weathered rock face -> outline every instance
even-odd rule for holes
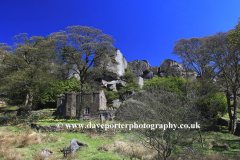
[[[172,76],[175,77],[181,77],[186,78],[188,75],[188,78],[192,79],[196,79],[197,75],[194,69],[190,69],[187,71],[182,65],[175,61],[170,59],[167,59],[162,62],[160,67],[159,68],[159,76],[162,77]]]
[[[151,71],[152,69],[148,61],[144,60],[140,61],[137,60],[133,61],[132,61],[128,63],[130,69],[132,73],[133,73],[137,76],[135,77],[141,77],[145,80],[150,79],[154,77],[154,73]],[[141,86],[140,82],[139,85]]]
[[[140,87],[140,89],[142,89],[144,82],[143,78],[139,76],[135,78],[137,82]]]
[[[117,91],[118,90],[122,87],[126,87],[127,83],[124,81],[120,80],[116,80],[108,82],[104,80],[102,80],[103,85],[107,88],[108,91]]]
[[[160,68],[160,72],[165,72],[171,68],[174,67],[178,67],[178,62],[175,61],[170,59],[165,59],[167,60],[162,61]]]
[[[151,66],[151,71],[152,71],[154,75],[158,75],[159,71],[159,67],[155,66],[153,66],[152,68]]]
[[[115,55],[114,55],[110,58],[111,60],[106,63],[105,63],[102,61],[101,60],[94,64],[94,67],[98,67],[106,69],[109,71],[113,72],[118,74],[118,76],[122,76],[125,72],[125,70],[127,67],[127,62],[125,58],[119,49],[117,49],[115,53]]]
[[[152,79],[154,75],[152,71],[148,72],[145,72],[142,77],[145,79]]]
[[[128,61],[128,65],[132,73],[134,73],[136,77],[136,79],[141,88],[142,88],[144,81],[146,81],[146,80],[158,77],[166,77],[170,76],[177,77],[181,77],[185,78],[188,76],[189,79],[196,79],[197,75],[194,69],[190,69],[187,71],[182,65],[175,61],[170,59],[163,60],[160,67],[155,66],[151,67],[149,63],[145,60],[140,61],[136,60],[129,62]]]
[[[131,71],[133,73],[137,76],[141,76],[141,77],[145,74],[149,73],[151,68],[150,63],[149,65],[148,61],[144,60],[141,61],[135,60],[128,63],[128,64]]]

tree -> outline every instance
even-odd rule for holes
[[[197,101],[196,102],[197,107],[201,110],[202,115],[206,118],[210,119],[215,120],[221,116],[225,115],[227,112],[227,100],[225,94],[222,92],[216,92],[219,91],[218,86],[219,85],[204,83],[193,82],[189,85],[192,85],[192,87],[196,88],[197,92],[197,93],[199,96]]]
[[[94,27],[78,26],[69,26],[71,27],[67,27],[65,31],[55,32],[57,33],[52,33],[51,36],[55,38],[57,42],[57,48],[59,51],[60,55],[62,59],[61,63],[65,62],[67,67],[73,67],[73,65],[76,65],[75,72],[79,75],[81,83],[84,84],[88,75],[87,72],[93,65],[95,61],[103,57],[104,54],[111,54],[115,53],[115,49],[112,44],[116,41],[110,36],[106,34],[103,34],[101,30],[93,28]]]
[[[85,88],[87,78],[89,69],[93,67],[94,63],[98,60],[104,58],[104,55],[113,55],[115,52],[115,47],[111,44],[116,41],[109,35],[105,34],[100,30],[92,27],[80,26],[71,26],[67,27],[65,31],[55,32],[50,35],[55,38],[57,43],[57,48],[60,54],[60,58],[59,61],[61,66],[65,65],[66,68],[73,68],[76,73],[80,78],[81,86],[81,93],[83,93]],[[83,105],[79,106],[78,105],[79,113],[82,113]],[[80,101],[83,102],[83,100]]]
[[[206,51],[204,46],[205,42],[205,38],[192,38],[190,39],[181,39],[175,42],[174,47],[172,54],[174,54],[178,56],[178,57],[182,59],[183,66],[187,68],[190,67],[194,69],[195,69],[196,73],[202,77],[206,71],[207,70],[206,66],[211,62],[212,58]],[[213,77],[209,77],[207,78],[211,78]]]
[[[176,149],[176,145],[180,144],[182,140],[186,139],[186,136],[192,135],[196,135],[195,131],[186,128],[182,129],[179,128],[181,124],[188,124],[189,126],[197,122],[202,125],[206,124],[205,118],[201,116],[201,113],[195,104],[196,98],[196,94],[194,89],[189,91],[190,99],[184,99],[182,96],[175,92],[165,90],[152,86],[146,91],[141,91],[136,94],[129,99],[124,102],[116,112],[116,118],[122,120],[134,121],[140,124],[162,124],[162,125],[171,123],[176,125],[176,128],[168,128],[164,129],[159,127],[152,129],[150,127],[142,129],[138,129],[137,132],[140,142],[142,142],[145,147],[156,150],[158,153],[157,159],[167,159]],[[189,138],[194,139],[190,136]]]
[[[228,110],[229,115],[230,119],[230,126],[229,128],[233,134],[236,131],[238,99],[237,96],[238,90],[240,86],[239,79],[239,46],[239,23],[235,29],[228,32],[229,33],[224,33],[220,32],[212,36],[202,37],[204,38],[199,38],[201,43],[201,44],[196,47],[193,47],[187,43],[183,43],[181,39],[175,43],[173,54],[179,55],[182,61],[186,62],[196,69],[196,71],[202,74],[201,83],[209,84],[214,83],[219,84],[219,90],[214,90],[214,94],[220,91],[225,92],[227,100]],[[231,94],[233,95],[233,116],[232,112],[230,100]],[[210,80],[216,79],[216,82],[212,81],[208,83],[210,78]],[[189,56],[195,57],[190,59]],[[187,39],[183,42],[188,41]],[[200,71],[197,69],[200,68]]]
[[[239,48],[239,44],[235,43],[237,41],[233,40],[233,39],[237,38],[237,34],[239,29],[237,27],[233,30],[228,32],[229,33],[224,33],[220,32],[212,36],[210,36],[206,37],[206,42],[205,46],[208,53],[208,54],[212,56],[212,65],[211,65],[214,70],[215,74],[218,79],[217,82],[225,93],[226,93],[227,102],[228,106],[228,111],[230,120],[230,124],[229,129],[232,133],[235,133],[236,129],[237,120],[238,104],[238,99],[237,94],[240,87],[239,79],[240,74],[239,57],[240,59]],[[233,105],[231,105],[230,98],[231,100],[231,95],[233,95]],[[232,106],[233,108],[233,115],[232,112]]]
[[[37,36],[33,36],[29,38],[26,33],[21,34],[17,35],[12,39],[16,42],[15,43],[12,50],[7,50],[2,47],[1,48],[3,55],[3,60],[4,70],[2,71],[3,75],[0,80],[1,82],[0,86],[0,90],[7,92],[8,95],[17,94],[21,94],[25,95],[25,104],[24,106],[30,110],[34,101],[34,97],[50,84],[49,83],[54,76],[53,71],[53,59],[56,58],[56,52],[54,51],[55,45],[55,40],[52,38],[47,37],[47,38]]]
[[[230,119],[232,125],[230,125],[232,133],[235,133],[237,125],[237,117],[238,113],[239,101],[238,93],[240,86],[240,17],[237,25],[236,25],[234,29],[229,31],[227,35],[227,40],[228,54],[225,56],[224,61],[225,67],[221,66],[223,65],[218,65],[219,68],[223,74],[220,76],[223,76],[225,80],[225,84],[227,87],[227,92],[228,104],[230,104],[229,93],[229,85],[230,83],[230,88],[233,95],[233,106],[234,110],[233,111],[233,116],[231,111],[230,113],[230,106],[228,110]],[[220,55],[216,55],[217,58]]]

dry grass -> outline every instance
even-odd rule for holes
[[[53,160],[54,158],[52,153],[48,156],[45,154],[43,154],[47,152],[44,152],[41,150],[39,151],[35,154],[33,156],[33,160]],[[59,159],[61,158],[56,158]]]
[[[13,148],[22,148],[26,146],[40,144],[44,142],[55,142],[59,140],[59,138],[57,137],[53,137],[52,135],[48,134],[39,134],[30,129],[23,132],[20,132],[19,134],[7,132],[8,130],[7,126],[5,130],[6,131],[0,131],[0,158],[1,156],[4,157],[6,159],[21,159],[22,156],[24,156],[20,153],[13,150]]]
[[[112,152],[116,152],[119,156],[123,157],[127,157],[131,159],[132,158],[136,158],[144,160],[152,159],[156,156],[156,152],[152,150],[146,148],[140,144],[127,142],[117,141],[112,144],[108,145],[107,144],[99,146],[98,150],[102,150]]]
[[[222,154],[209,154],[205,156],[204,159],[205,160],[228,160],[230,159],[226,156]]]
[[[24,155],[22,153],[15,151],[11,149],[0,149],[0,156],[4,157],[1,159],[4,160],[21,160]]]
[[[70,160],[73,159],[80,159],[80,156],[73,153],[71,153],[67,155],[64,159]]]

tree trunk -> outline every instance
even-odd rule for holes
[[[232,131],[233,122],[233,118],[231,110],[230,96],[230,93],[228,88],[226,95],[228,108],[228,112],[230,120],[229,129],[229,131]]]
[[[84,104],[84,98],[83,97],[84,95],[82,90],[80,93],[80,102],[78,108],[79,112],[78,113],[78,119],[79,121],[83,121],[83,110],[84,106],[83,108]]]
[[[26,96],[25,104],[24,108],[26,109],[23,109],[27,112],[24,114],[28,114],[28,117],[32,108],[33,96],[33,94],[30,90],[29,92]]]
[[[200,129],[200,127],[198,131],[199,133],[202,145],[202,148],[204,148],[204,146],[202,136]]]
[[[24,104],[25,108],[28,104],[29,98],[29,94],[26,95],[25,106]]]
[[[237,112],[238,108],[237,110],[238,106],[237,103],[238,105],[237,100],[237,94],[235,89],[233,95],[234,93],[234,114],[233,119],[232,130],[231,130],[233,134],[235,133],[237,125]]]

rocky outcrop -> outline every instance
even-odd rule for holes
[[[135,74],[136,78],[137,81],[140,87],[141,88],[142,88],[144,81],[157,77],[166,77],[170,76],[177,77],[181,77],[185,78],[187,77],[190,79],[196,79],[197,75],[194,69],[192,69],[186,70],[182,65],[175,61],[170,59],[163,60],[160,67],[155,66],[151,67],[148,61],[144,60],[140,61],[136,60],[129,62],[128,63],[129,68],[131,71],[131,72]]]
[[[152,71],[154,75],[158,75],[159,71],[159,67],[155,66],[153,66],[152,68],[151,66],[151,71]]]
[[[194,69],[185,70],[187,69],[182,66],[182,65],[175,61],[170,59],[167,59],[162,62],[160,67],[159,68],[159,76],[162,77],[172,76],[175,77],[180,77],[184,78],[188,77],[190,79],[196,79],[197,75]]]
[[[150,71],[151,73],[151,67],[148,61],[144,60],[141,61],[135,60],[134,61],[128,62],[129,69],[130,69],[132,73],[134,73],[138,78],[139,76],[142,77],[145,75],[146,76]]]
[[[128,64],[127,63],[126,59],[125,58],[119,49],[117,49],[114,55],[106,62],[102,60],[100,60],[94,64],[94,67],[98,67],[103,68],[107,70],[115,73],[119,76],[121,76],[125,73],[125,69],[126,69]],[[107,60],[106,56],[105,57]]]
[[[108,91],[116,91],[120,89],[122,87],[126,87],[127,83],[124,81],[120,80],[116,80],[108,82],[104,80],[102,80],[103,87],[104,85],[106,87]]]
[[[144,82],[143,78],[139,76],[137,77],[135,77],[135,79],[140,87],[140,89],[142,89]]]
[[[154,76],[155,69],[153,73],[153,71],[148,61],[147,60],[137,61],[139,60],[135,60],[128,63],[129,68],[131,71],[131,72],[135,74],[136,78],[137,81],[140,87],[141,88],[142,88],[144,81],[149,80],[147,79],[152,79]]]
[[[135,75],[135,78],[141,88],[142,88],[144,81],[154,78],[159,77],[166,77],[170,76],[177,77],[181,77],[185,78],[187,77],[190,79],[196,79],[197,75],[195,71],[190,69],[191,70],[186,70],[182,65],[177,62],[173,60],[169,59],[164,60],[159,67],[155,66],[151,67],[151,66],[147,60],[140,60],[142,61],[137,60],[131,61],[127,63],[126,59],[124,57],[118,48],[116,51],[110,58],[106,54],[102,61],[100,60],[94,64],[94,67],[99,67],[107,70],[117,75],[117,77],[107,76],[101,79],[107,81],[102,84],[111,91],[118,91],[117,86],[115,80],[119,80],[124,74],[127,67],[129,67],[130,71]]]

